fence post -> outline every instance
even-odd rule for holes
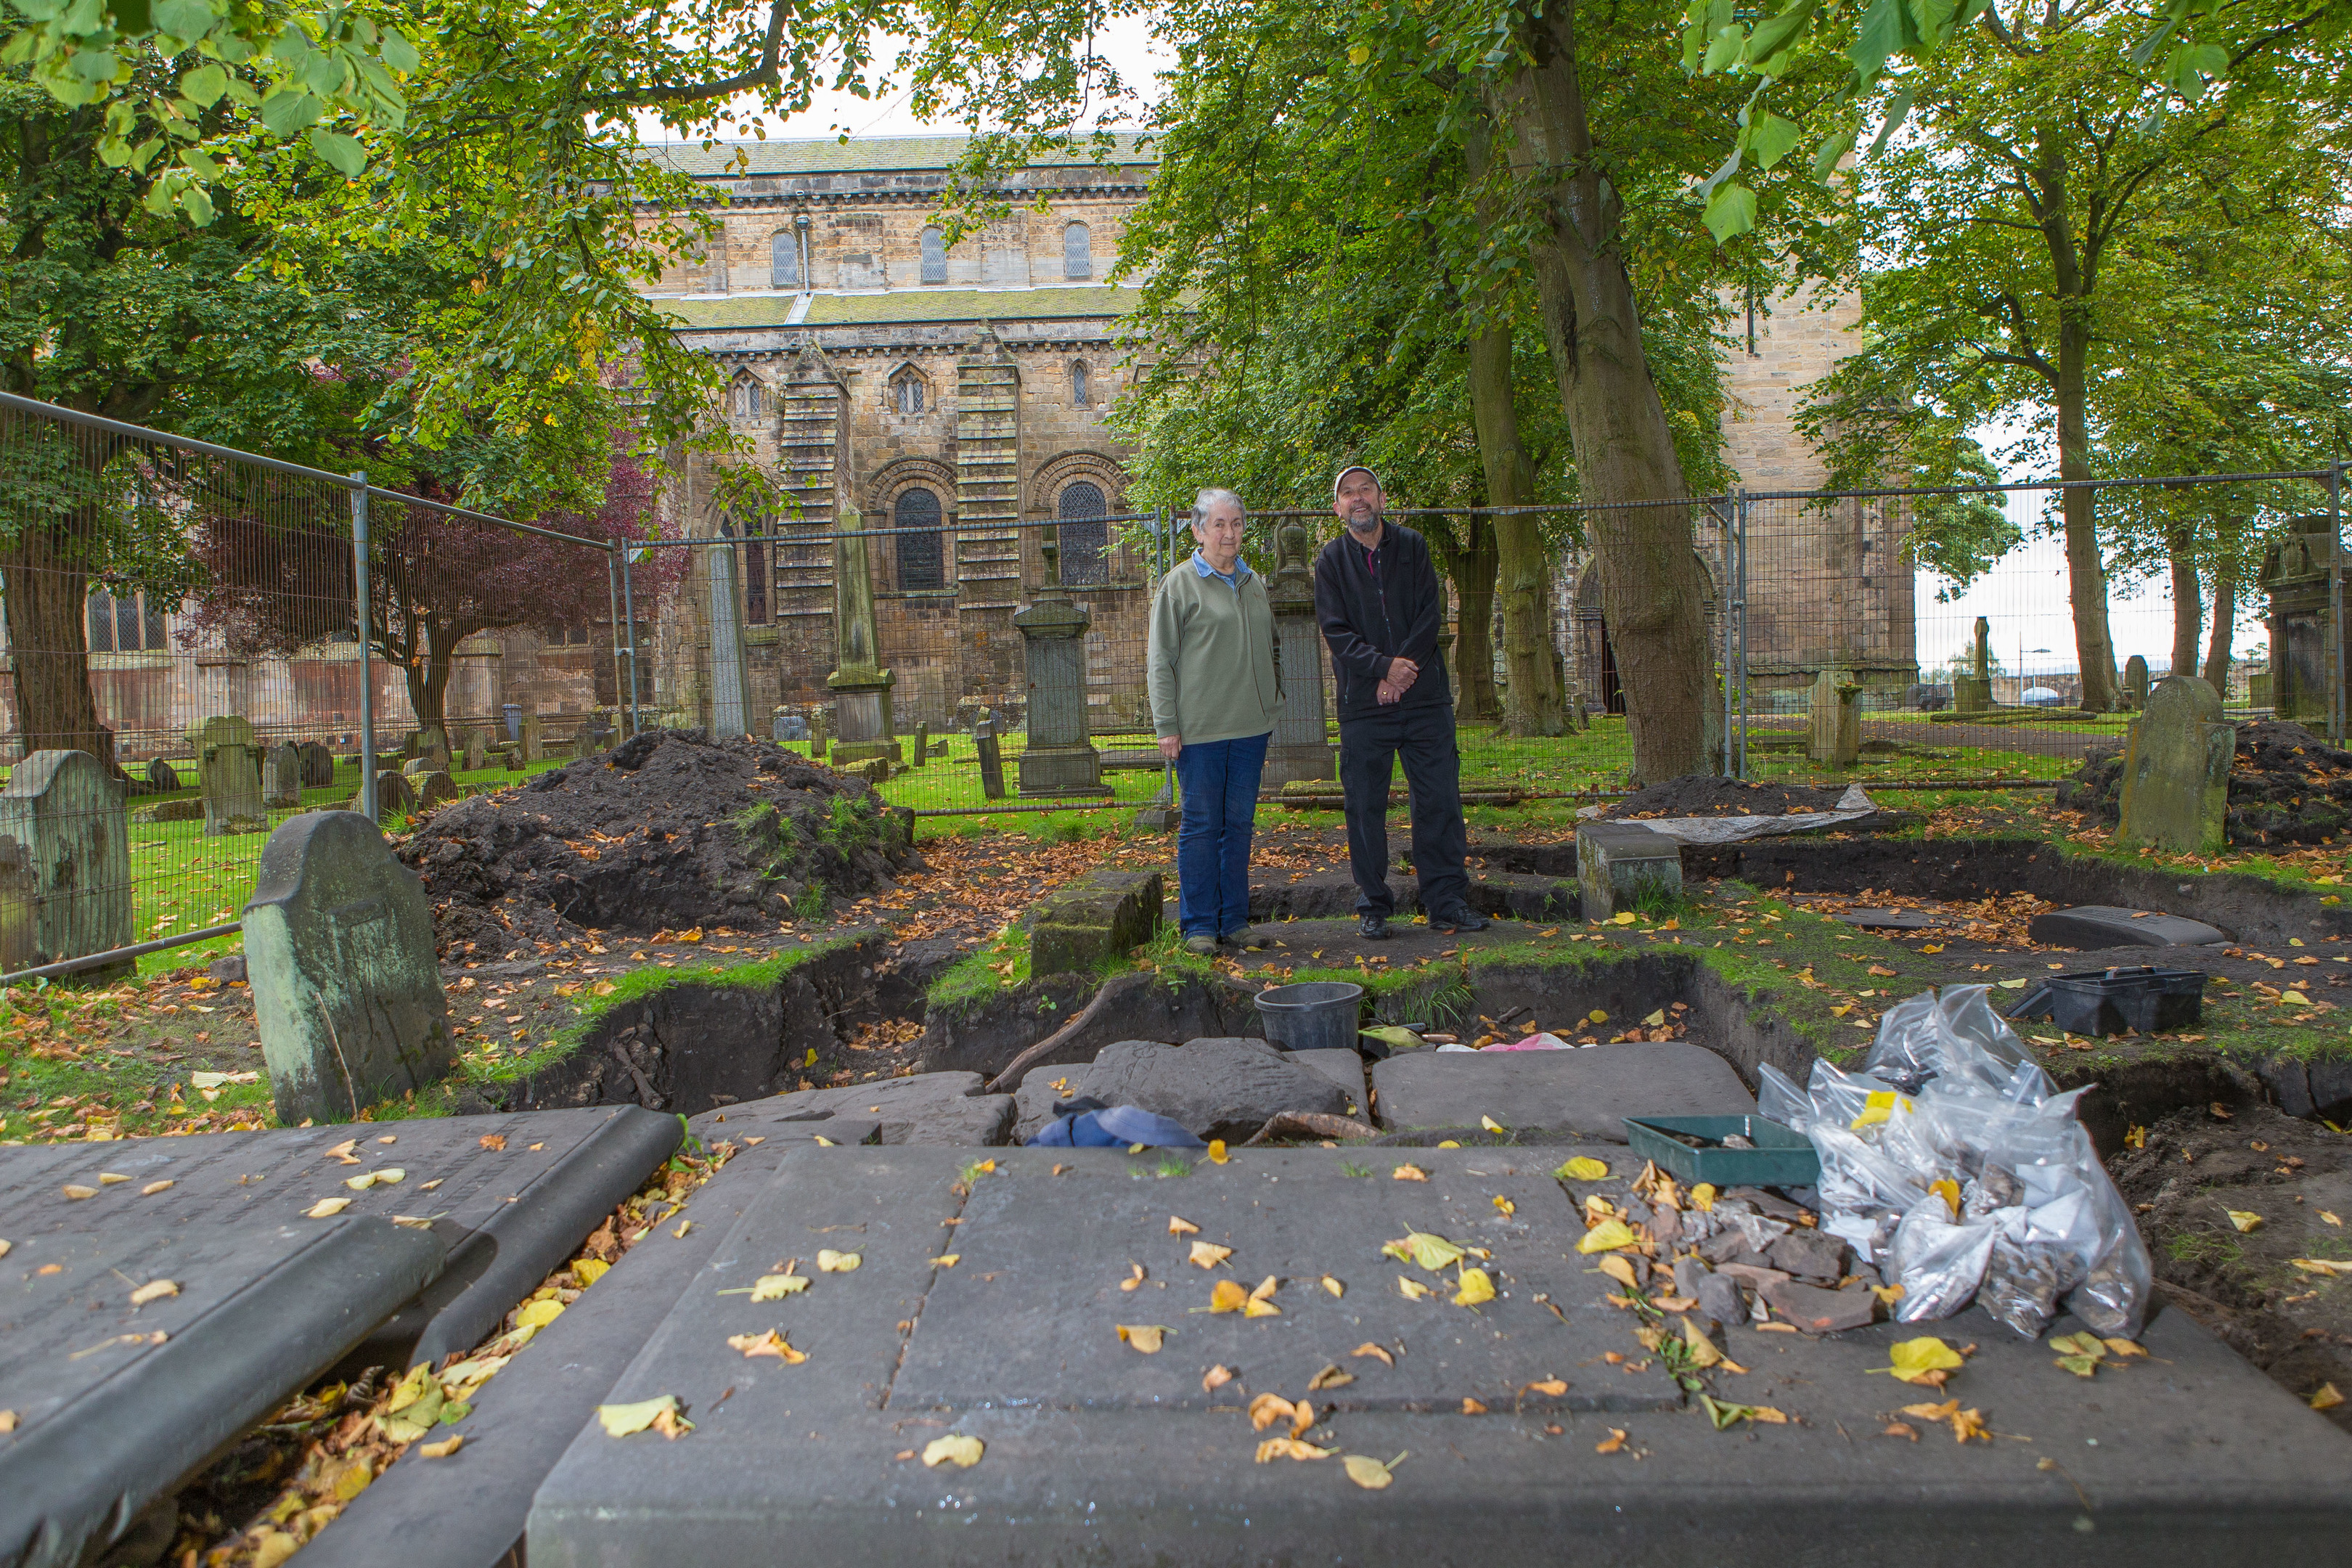
[[[1738,736],[1737,741],[1737,762],[1732,777],[1745,779],[1748,775],[1748,660],[1747,610],[1748,575],[1748,541],[1749,512],[1748,494],[1743,484],[1736,490],[1734,515],[1736,566],[1733,575],[1732,616],[1736,623],[1737,637],[1736,661]]]
[[[632,731],[635,732],[642,729],[638,686],[638,654],[635,641],[635,624],[629,567],[630,563],[626,542],[623,541],[617,547],[622,592],[622,606],[628,628],[627,646],[627,684]]]
[[[360,665],[360,781],[358,797],[359,811],[373,823],[380,823],[377,781],[371,642],[368,488],[364,470],[355,470],[351,474],[354,563],[354,606]]]
[[[2341,496],[2345,462],[2339,458],[2331,461],[2329,475],[2329,502],[2330,539],[2329,570],[2331,658],[2334,665],[2330,685],[2329,737],[2340,742],[2347,733],[2345,684],[2347,667],[2344,626],[2344,582],[2341,532]]]

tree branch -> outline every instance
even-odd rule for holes
[[[673,87],[634,85],[581,100],[583,108],[634,108],[662,104],[687,103],[730,97],[757,87],[772,87],[778,82],[781,39],[787,16],[790,0],[771,0],[769,17],[759,62],[749,69],[727,79]]]

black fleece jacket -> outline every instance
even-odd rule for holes
[[[1439,642],[1444,618],[1444,597],[1427,542],[1420,533],[1386,521],[1381,542],[1368,563],[1367,553],[1345,531],[1320,550],[1314,569],[1316,611],[1332,658],[1339,719],[1343,721],[1381,712],[1376,690],[1394,658],[1412,658],[1421,672],[1398,706],[1406,709],[1452,705],[1453,699]]]

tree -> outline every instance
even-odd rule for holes
[[[602,545],[649,538],[654,516],[654,488],[620,437],[614,438],[602,503],[592,512],[551,511],[537,525],[590,544],[519,532],[425,507],[377,501],[370,508],[369,631],[372,650],[403,670],[412,708],[424,727],[444,724],[446,694],[458,645],[476,633],[526,626],[549,633],[593,622],[609,615],[609,578]],[[192,554],[206,576],[193,595],[194,632],[218,636],[229,651],[244,657],[289,657],[304,647],[357,636],[350,518],[267,470],[243,470],[236,486],[195,494]],[[649,569],[633,574],[635,592],[647,609],[684,570],[681,552],[658,552]],[[427,479],[404,488],[421,500],[447,501],[448,487]]]

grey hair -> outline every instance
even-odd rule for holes
[[[1246,519],[1246,506],[1237,493],[1226,488],[1212,487],[1198,489],[1192,511],[1192,523],[1196,529],[1205,521],[1211,509],[1219,502],[1229,502]]]

